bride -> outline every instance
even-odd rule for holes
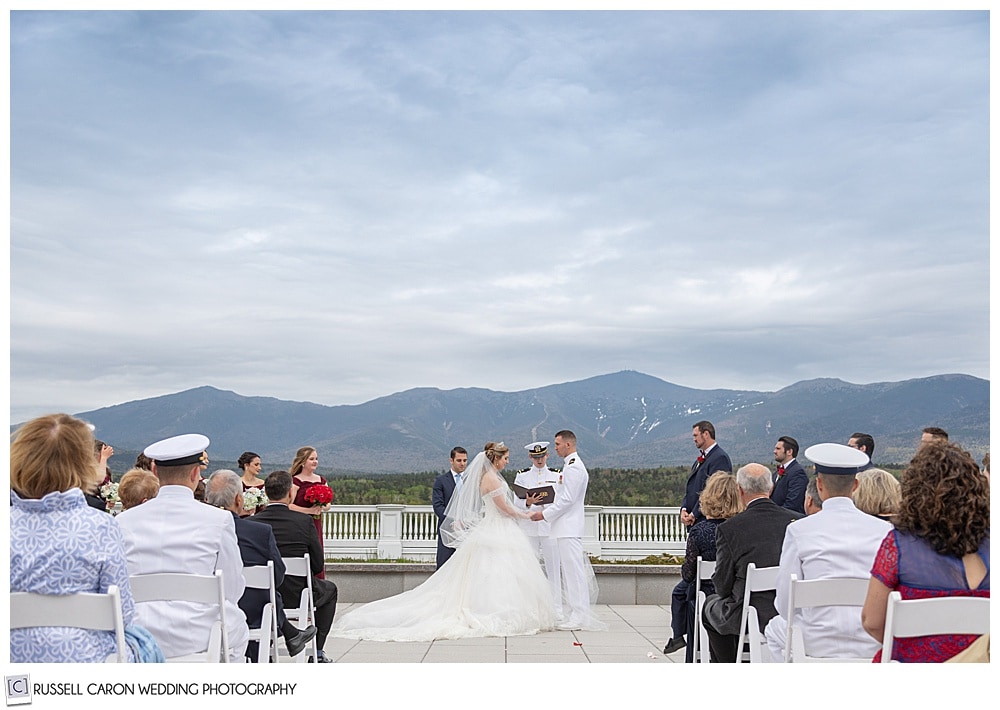
[[[369,603],[343,616],[331,629],[330,635],[335,637],[383,641],[425,641],[471,637],[528,635],[553,628],[555,623],[553,602],[549,586],[534,553],[516,521],[529,515],[515,508],[510,490],[500,473],[508,463],[509,451],[503,443],[488,442],[467,468],[446,509],[440,532],[446,545],[457,548],[455,554],[420,586],[398,595]]]

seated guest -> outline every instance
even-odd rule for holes
[[[222,469],[214,472],[209,478],[206,485],[206,503],[228,510],[234,515],[237,537],[244,566],[266,566],[268,561],[273,562],[275,585],[280,586],[284,580],[285,568],[271,528],[266,524],[242,518],[243,508],[243,486],[238,475],[233,471]],[[315,626],[309,626],[304,630],[300,630],[290,623],[285,615],[282,597],[278,594],[275,603],[279,630],[284,638],[290,656],[295,657],[315,635],[317,630]],[[247,587],[238,605],[246,614],[248,626],[252,629],[260,629],[264,606],[270,601],[268,590]],[[254,663],[257,658],[257,642],[252,641],[248,644],[247,657]]]
[[[314,527],[313,520],[309,515],[292,510],[288,507],[294,499],[292,477],[287,471],[274,471],[265,480],[265,492],[270,502],[264,510],[249,519],[271,525],[279,551],[283,557],[302,557],[308,552],[313,576],[312,583],[317,631],[316,638],[321,663],[333,662],[322,651],[335,615],[338,591],[334,583],[315,576],[325,567],[325,557]],[[285,608],[298,608],[302,590],[306,588],[306,581],[299,576],[287,575],[279,588]]]
[[[87,505],[81,487],[91,484],[95,474],[92,431],[84,422],[63,413],[31,419],[14,433],[10,449],[10,591],[52,595],[67,595],[81,592],[106,593],[111,585],[119,587],[124,624],[132,624],[135,614],[121,532],[115,518]],[[13,663],[102,662],[117,649],[114,632],[60,627],[37,627],[10,630],[10,658]],[[137,660],[131,649],[130,660]]]
[[[118,487],[118,495],[123,510],[128,510],[156,496],[159,490],[159,479],[148,470],[134,468],[123,474]]]
[[[809,481],[806,491],[806,495],[804,501],[804,506],[806,515],[812,515],[818,512],[822,509],[822,500],[819,494],[817,484],[817,479],[814,475]]]
[[[695,523],[688,534],[685,557],[681,570],[681,577],[688,585],[682,605],[677,598],[672,598],[671,614],[686,614],[687,643],[686,662],[693,662],[694,646],[693,642],[697,561],[699,556],[705,561],[716,561],[716,535],[718,524],[744,510],[735,476],[727,472],[716,472],[709,477],[699,497],[699,506],[706,518]],[[680,649],[682,642],[678,644],[673,638],[664,650],[665,655]],[[701,589],[708,595],[715,591],[710,579],[701,583]]]
[[[857,474],[858,485],[852,496],[855,506],[861,511],[890,522],[900,509],[901,499],[901,489],[899,481],[884,469],[871,468]]]
[[[810,446],[804,456],[815,464],[818,492],[824,503],[820,512],[788,526],[784,535],[776,586],[775,606],[778,613],[765,628],[765,635],[772,660],[783,661],[788,621],[787,614],[790,580],[792,573],[800,580],[835,578],[867,579],[879,545],[891,527],[889,523],[858,510],[850,497],[858,486],[857,477],[879,469],[858,470],[869,460],[863,452],[842,444],[827,443]],[[799,650],[810,656],[826,658],[870,658],[879,648],[862,628],[860,607],[832,606],[804,608],[795,612],[795,624],[802,632],[804,648]]]
[[[868,595],[862,611],[864,629],[879,643],[883,638],[889,592],[899,591],[903,599],[957,596],[989,597],[990,487],[970,454],[953,444],[940,440],[923,443],[903,473],[901,484],[902,502],[894,527],[884,538],[872,567]],[[881,649],[874,658],[879,661],[882,653],[890,652],[893,660],[904,662],[942,662],[961,652],[976,639],[976,635],[942,635],[896,639],[893,649]]]
[[[777,506],[769,497],[772,488],[771,471],[764,465],[752,463],[737,470],[737,483],[745,510],[720,524],[717,529],[717,546],[716,569],[713,579],[716,593],[709,596],[704,607],[702,620],[709,636],[711,662],[735,663],[739,652],[738,645],[747,567],[752,561],[758,567],[778,566],[785,530],[789,523],[802,517],[802,514]],[[751,594],[750,601],[757,611],[761,631],[776,613],[774,606],[774,592],[756,592]]]
[[[116,519],[123,533],[129,574],[176,573],[212,575],[219,569],[223,574],[226,619],[231,662],[242,663],[249,636],[244,613],[237,604],[244,591],[243,566],[232,516],[229,512],[195,501],[193,493],[199,481],[209,439],[201,434],[185,434],[160,441],[148,446],[144,452],[153,462],[153,473],[159,478],[160,488],[157,496],[138,506],[122,512]],[[150,601],[137,604],[136,618],[153,634],[167,658],[205,651],[208,646],[210,630],[219,617],[216,606],[176,601]]]

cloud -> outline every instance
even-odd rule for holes
[[[941,12],[350,12],[14,12],[11,20],[11,415],[15,420],[53,409],[80,411],[205,384],[280,398],[351,404],[416,386],[522,389],[630,368],[691,386],[775,389],[817,375],[867,383],[958,371],[988,377],[989,24],[986,12]]]

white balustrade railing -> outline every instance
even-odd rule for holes
[[[332,506],[324,516],[325,553],[328,558],[433,560],[436,552],[436,518],[430,505],[379,505]],[[617,507],[585,506],[584,550],[592,556],[609,560],[641,559],[650,555],[667,554],[683,555],[686,543],[686,531],[681,523],[678,507]]]

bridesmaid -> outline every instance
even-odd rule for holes
[[[318,455],[315,448],[306,446],[298,449],[290,469],[293,480],[292,492],[294,497],[293,503],[288,507],[292,510],[312,515],[321,547],[323,547],[322,514],[328,509],[329,505],[320,506],[308,503],[305,499],[305,494],[311,487],[319,485],[328,486],[326,480],[315,472],[318,467]],[[325,580],[325,572],[321,572],[317,577]]]
[[[265,481],[258,476],[261,470],[261,463],[260,456],[253,452],[248,452],[243,453],[238,460],[238,464],[242,471],[242,484],[244,492],[252,488],[257,489],[263,492]],[[242,517],[246,517],[262,510],[265,506],[257,506],[253,511],[248,510]]]

